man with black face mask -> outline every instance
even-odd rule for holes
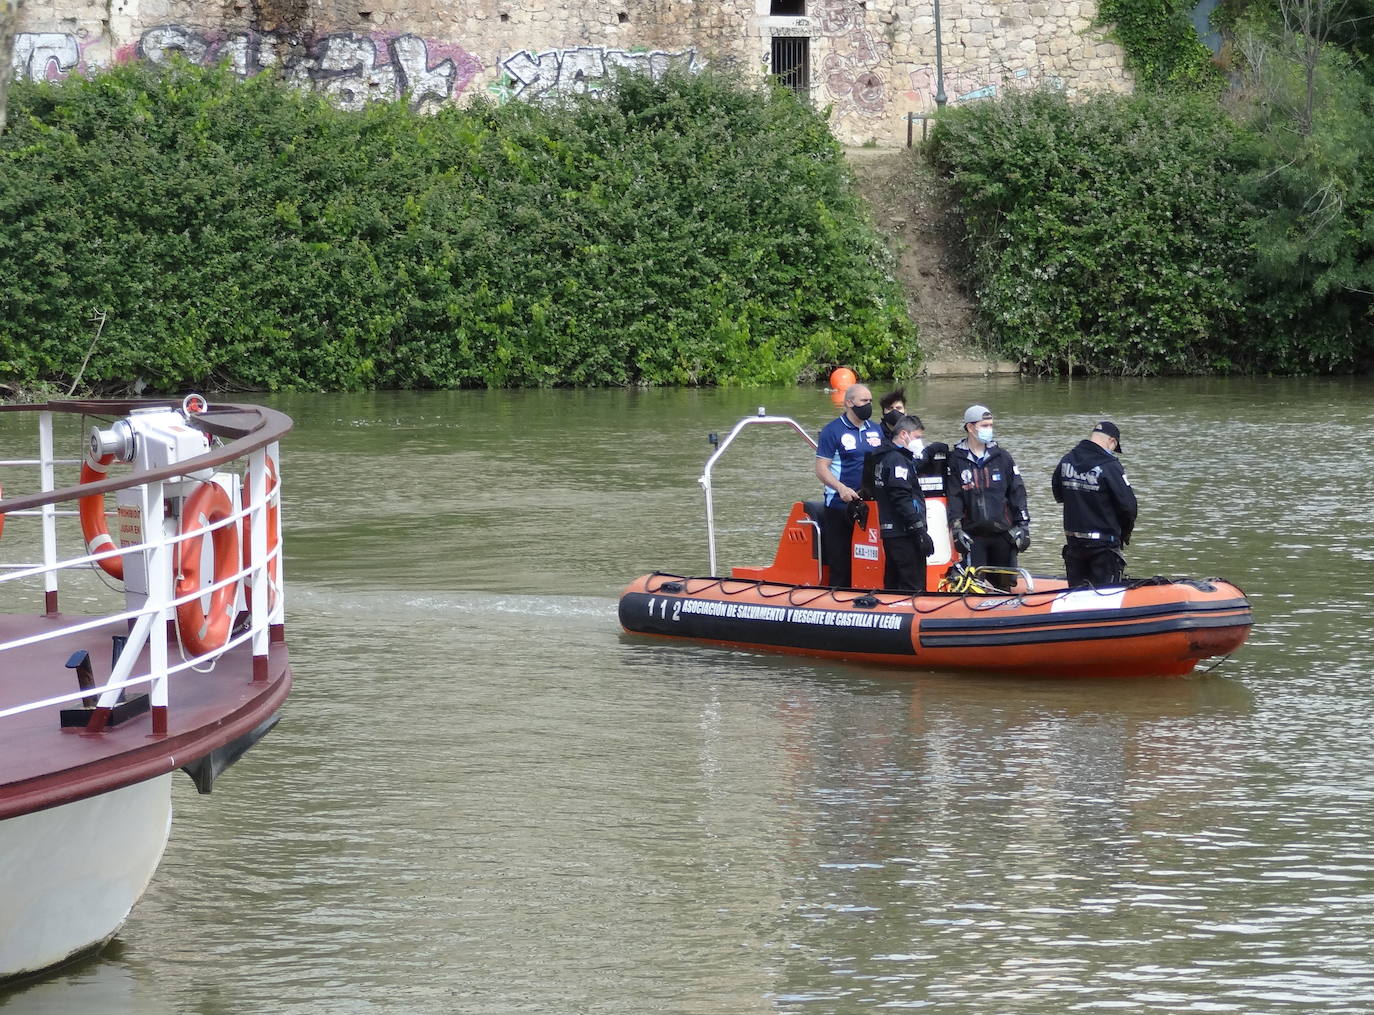
[[[879,403],[882,411],[881,422],[885,437],[890,441],[894,438],[896,425],[906,413],[904,388],[898,388],[883,396]]]
[[[847,505],[860,500],[858,489],[861,484],[866,453],[882,444],[882,427],[871,421],[872,397],[870,389],[862,384],[853,384],[844,393],[845,412],[820,430],[814,472],[824,487],[825,511],[822,527],[822,540],[825,559],[830,568],[830,585],[847,588],[851,583],[852,568],[851,523]]]

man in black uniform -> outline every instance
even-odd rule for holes
[[[1066,543],[1063,552],[1070,587],[1088,584],[1099,586],[1120,584],[1126,562],[1120,547],[1128,544],[1137,516],[1137,501],[1121,464],[1115,456],[1121,449],[1119,428],[1112,422],[1104,420],[1096,424],[1091,434],[1063,457],[1052,475],[1051,486],[1055,501],[1062,503]]]
[[[881,397],[879,404],[882,411],[881,422],[885,439],[889,440],[893,437],[896,424],[906,414],[905,405],[905,394],[903,388],[898,388]]]
[[[1017,554],[1030,546],[1028,501],[1024,483],[1010,454],[995,442],[994,416],[990,409],[982,405],[973,405],[964,414],[964,438],[949,450],[946,468],[946,493],[955,546],[965,555],[970,566],[1017,567]],[[1009,573],[990,576],[991,582],[1005,592],[1011,589],[1015,579]]]
[[[922,431],[920,420],[904,415],[893,425],[893,438],[869,458],[873,463],[873,485],[879,511],[879,521],[885,556],[884,588],[917,593],[925,589],[926,560],[935,550],[927,530],[924,500],[917,481],[917,461],[915,453]]]

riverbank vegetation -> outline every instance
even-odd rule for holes
[[[1135,96],[1098,96],[1074,103],[1055,93],[1017,94],[951,111],[938,125],[927,152],[954,188],[969,238],[981,325],[993,349],[1035,371],[1135,374],[1238,371],[1291,373],[1363,371],[1374,367],[1374,67],[1360,48],[1368,34],[1344,32],[1327,0],[1279,0],[1279,9],[1256,3],[1229,27],[1230,87],[1196,71],[1196,53],[1172,62],[1150,49],[1152,67],[1173,69],[1141,81]]]
[[[823,118],[784,90],[748,87],[714,73],[664,78],[622,76],[601,99],[586,97],[553,108],[518,101],[417,115],[401,104],[379,104],[351,114],[262,77],[239,82],[227,69],[122,67],[89,78],[13,86],[8,131],[0,137],[0,383],[69,385],[78,375],[87,390],[211,388],[347,390],[487,386],[792,383],[820,376],[841,362],[865,376],[906,376],[919,356],[886,247],[871,224]]]

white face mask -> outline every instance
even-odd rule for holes
[[[976,433],[977,439],[985,443],[992,441],[994,438],[994,431],[993,427],[988,426],[977,428]]]
[[[924,442],[922,438],[912,438],[906,446],[909,451],[914,455],[918,455],[922,453],[924,446]]]

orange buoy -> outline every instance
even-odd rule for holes
[[[105,511],[105,499],[103,494],[93,494],[82,498],[78,502],[81,528],[88,553],[94,554],[116,546],[109,532]],[[83,461],[79,479],[80,484],[90,483],[105,477],[108,467],[114,460],[114,454],[107,454],[95,459],[88,453]],[[113,578],[121,581],[124,576],[123,557],[111,557],[97,561],[100,567]]]
[[[276,582],[278,570],[278,560],[271,556],[278,543],[279,508],[273,497],[280,485],[275,461],[269,455],[266,459],[266,497],[268,504],[266,520],[267,530],[267,552],[270,560],[267,568],[269,609],[276,604]],[[245,572],[251,568],[251,516],[245,515],[242,522],[242,562]],[[251,484],[244,483],[244,508],[251,508]],[[245,580],[245,605],[251,609],[251,580]]]
[[[843,390],[856,383],[857,383],[857,377],[853,370],[847,367],[838,367],[829,375],[829,385],[832,389]]]
[[[239,583],[233,581],[211,590],[209,611],[202,607],[199,592],[202,587],[201,564],[203,531],[181,541],[174,594],[177,599],[196,593],[195,597],[176,606],[176,622],[182,645],[196,657],[221,649],[229,639]],[[234,513],[229,494],[216,482],[206,482],[186,499],[182,514],[181,533],[198,530],[228,519]],[[215,529],[211,534],[214,563],[212,580],[216,583],[232,578],[237,572],[240,564],[239,527],[232,523]]]

